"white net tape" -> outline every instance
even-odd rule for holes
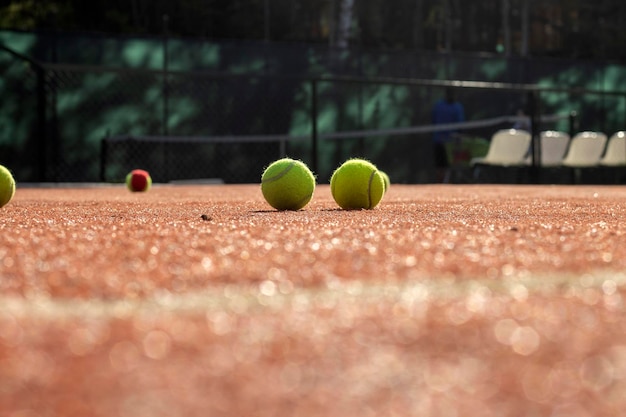
[[[337,132],[319,133],[318,138],[324,140],[338,140],[360,138],[427,133],[442,131],[463,131],[501,125],[505,123],[512,123],[529,120],[527,116],[503,116],[492,118],[448,124],[435,124],[371,130],[357,130]],[[105,138],[105,140],[112,142],[130,140],[141,142],[190,143],[240,143],[297,141],[310,140],[312,135],[267,134],[265,135],[230,135],[208,136],[170,136],[148,135],[118,135]],[[568,119],[570,115],[547,115],[539,118],[540,123],[555,122],[561,120]]]

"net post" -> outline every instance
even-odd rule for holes
[[[619,176],[617,183],[620,184],[626,183],[626,162],[625,160],[623,166],[622,164],[621,172],[622,174],[620,178]],[[621,96],[626,102],[626,94],[625,94]],[[625,142],[625,149],[626,147],[626,140]],[[625,151],[625,156],[626,154],[626,148]]]

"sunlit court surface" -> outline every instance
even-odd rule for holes
[[[626,188],[613,186],[452,185],[392,185],[375,210],[339,210],[327,185],[318,185],[310,205],[299,211],[275,211],[263,199],[259,185],[156,185],[147,193],[131,193],[122,185],[67,187],[19,187],[13,200],[0,211],[0,417],[104,416],[108,417],[201,416],[343,417],[418,416],[547,416],[592,417],[621,415],[626,407]]]

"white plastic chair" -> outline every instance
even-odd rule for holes
[[[626,165],[626,131],[618,131],[609,138],[607,143],[605,152],[599,162],[600,166],[611,167],[622,166]]]
[[[474,158],[469,162],[472,166],[476,165],[511,166],[520,166],[524,165],[527,157],[531,141],[531,135],[527,131],[512,129],[504,129],[496,132],[492,137],[487,154],[481,158]]]
[[[607,136],[600,132],[585,131],[576,134],[572,139],[566,154],[561,163],[564,167],[576,168],[593,167],[598,165],[603,154],[607,141]]]
[[[544,167],[555,167],[560,165],[566,153],[570,139],[569,134],[559,131],[549,130],[541,132],[540,136],[541,156],[540,165]],[[528,165],[532,164],[532,158],[529,154],[526,161]]]

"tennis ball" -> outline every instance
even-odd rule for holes
[[[386,193],[389,189],[391,184],[390,182],[390,178],[387,173],[384,172],[379,170],[380,175],[383,177],[384,183],[384,192]]]
[[[330,184],[332,196],[338,205],[344,209],[372,209],[380,202],[384,194],[385,187],[383,178],[375,165],[370,162],[363,159],[356,158],[348,160],[335,170],[331,177]]]
[[[0,207],[2,207],[12,200],[15,192],[15,181],[10,171],[4,166],[0,165]]]
[[[135,192],[144,192],[149,190],[152,184],[152,180],[148,172],[144,170],[140,169],[135,169],[129,173],[126,177],[126,185],[129,190]]]
[[[315,189],[315,177],[308,167],[301,161],[288,158],[284,158],[271,163],[264,171],[261,178],[261,191],[266,201],[274,208],[278,210],[299,210],[308,204],[312,197]]]

